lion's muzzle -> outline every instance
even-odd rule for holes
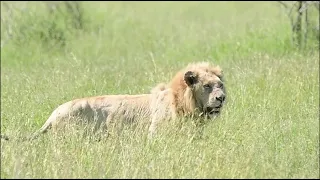
[[[216,100],[219,101],[220,101],[221,105],[225,100],[225,94],[224,93],[220,93],[219,96],[216,97]]]
[[[221,109],[226,98],[226,97],[223,91],[221,90],[217,90],[211,93],[212,96],[211,100],[207,105],[204,110],[206,114],[210,116],[214,116],[220,113]]]

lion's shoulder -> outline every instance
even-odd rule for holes
[[[156,94],[169,88],[168,87],[165,83],[159,83],[158,85],[153,88],[152,87],[151,94]]]

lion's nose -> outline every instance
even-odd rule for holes
[[[216,97],[217,100],[223,102],[225,100],[225,96],[226,95],[222,94],[221,95]]]

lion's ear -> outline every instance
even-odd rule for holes
[[[215,68],[213,68],[214,75],[215,73],[223,82],[223,75],[224,77],[223,71],[220,66],[216,66]]]
[[[192,86],[193,84],[197,83],[198,79],[197,80],[197,76],[194,72],[190,71],[187,71],[184,76],[184,79],[186,83],[188,86]]]

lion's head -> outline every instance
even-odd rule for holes
[[[188,114],[191,113],[199,113],[199,115],[204,115],[210,118],[214,117],[219,114],[224,104],[226,96],[226,91],[224,85],[222,70],[219,66],[213,66],[206,62],[197,63],[191,64],[177,74],[173,79],[171,83],[172,92],[175,106],[178,113]]]

